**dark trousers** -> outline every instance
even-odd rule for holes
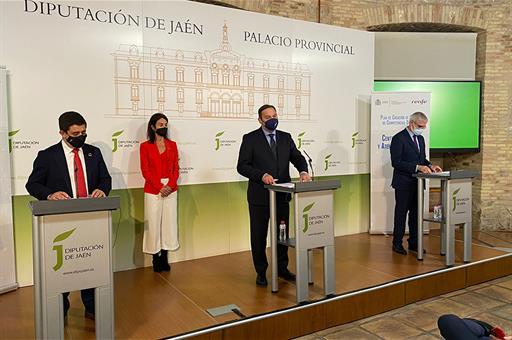
[[[268,265],[266,254],[266,241],[269,228],[270,210],[269,206],[264,206],[249,204],[250,224],[251,248],[254,266],[257,274],[265,276]],[[287,228],[287,234],[288,236],[289,216],[289,203],[278,200],[277,209],[277,232],[279,232],[279,227],[280,221],[285,221]],[[277,244],[278,268],[278,272],[284,272],[287,270],[288,262],[288,247],[283,245]]]
[[[85,308],[87,311],[94,314],[95,309],[94,300],[94,288],[89,288],[91,289],[87,289],[81,290],[81,298]],[[69,310],[70,306],[69,298],[68,297],[70,293],[66,292],[67,293],[63,293],[64,307],[64,315],[67,315],[67,311]]]
[[[417,246],[417,187],[415,186],[407,190],[395,190],[395,203],[394,218],[393,241],[393,245],[397,246],[401,246],[403,237],[405,233],[405,227],[407,215],[408,215],[409,237],[408,241],[409,247],[416,248]]]

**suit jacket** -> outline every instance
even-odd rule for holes
[[[170,172],[164,176],[162,174],[162,170],[160,154],[158,148],[155,144],[148,141],[145,142],[140,145],[140,161],[141,171],[144,178],[145,179],[144,192],[152,194],[158,194],[163,186],[161,182],[161,178],[169,178],[169,182],[167,185],[172,188],[173,191],[176,191],[178,187],[177,182],[179,176],[178,153],[176,142],[166,139],[165,138],[166,152],[170,163],[168,167]]]
[[[299,172],[308,171],[306,160],[298,150],[290,134],[286,132],[276,130],[277,160],[274,156],[262,128],[260,128],[243,136],[242,143],[239,152],[237,171],[243,176],[249,178],[247,197],[249,204],[262,205],[269,205],[269,195],[268,190],[264,188],[264,184],[262,178],[265,173],[272,175],[274,179],[278,179],[280,184],[291,181],[289,170],[289,163],[291,162]]]
[[[417,184],[417,180],[412,176],[416,171],[416,165],[425,165],[429,166],[432,164],[426,159],[425,146],[425,141],[423,136],[418,136],[417,139],[420,149],[419,151],[406,128],[393,136],[390,147],[391,159],[393,170],[392,188],[400,190],[409,190],[414,188]]]
[[[40,200],[46,200],[49,195],[55,192],[60,191],[66,192],[70,197],[73,197],[73,192],[67,164],[63,148],[61,142],[39,152],[34,162],[32,171],[25,186],[30,195]],[[85,143],[82,148],[84,154],[86,174],[87,172],[88,193],[90,194],[96,189],[101,189],[107,196],[111,189],[111,177],[108,171],[99,148]]]

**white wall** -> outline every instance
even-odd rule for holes
[[[375,80],[474,80],[476,59],[476,33],[452,33],[438,32],[434,33],[404,32],[375,32]]]

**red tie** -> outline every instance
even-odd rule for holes
[[[77,192],[77,197],[79,198],[88,196],[86,186],[83,168],[82,165],[79,155],[79,149],[75,148],[73,149],[74,157],[74,167],[75,181]]]

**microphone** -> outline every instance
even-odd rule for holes
[[[306,156],[307,156],[309,165],[311,170],[312,175],[311,178],[312,182],[314,179],[314,172],[312,164],[312,160],[311,158],[305,150],[302,150]]]

